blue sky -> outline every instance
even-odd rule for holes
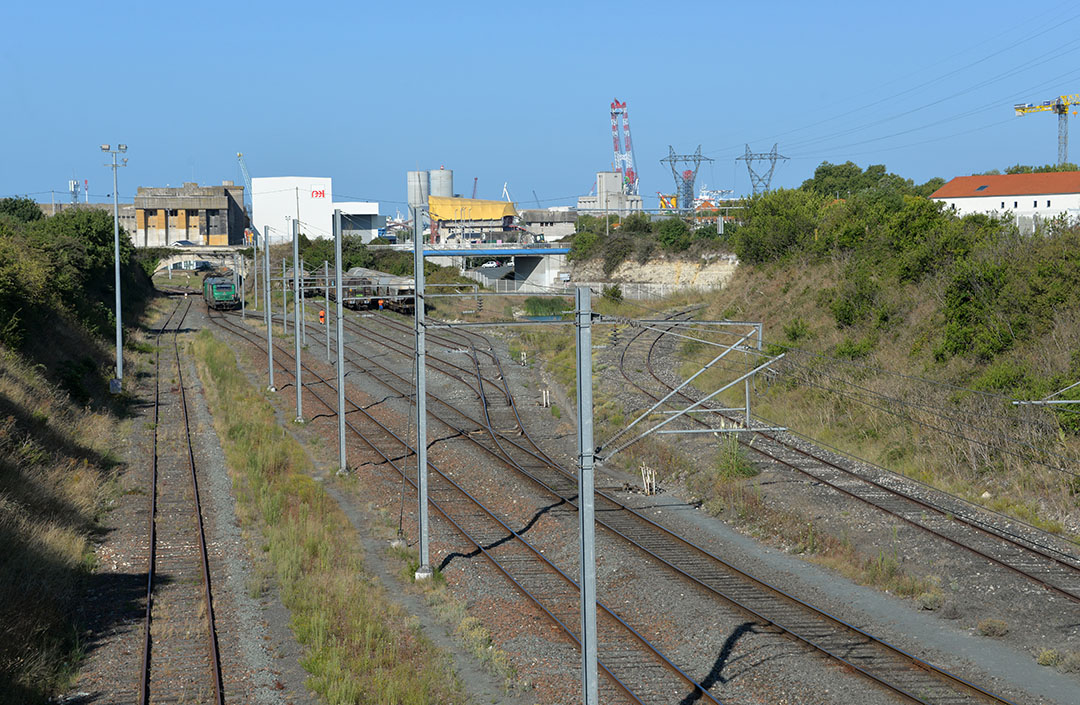
[[[655,207],[655,193],[673,191],[671,171],[659,162],[669,149],[689,153],[698,146],[716,162],[702,166],[697,184],[750,192],[745,165],[734,160],[746,147],[765,152],[775,143],[791,159],[778,165],[773,186],[798,186],[821,161],[879,163],[916,182],[1026,163],[1042,164],[1056,161],[1056,115],[1014,116],[1010,106],[1080,91],[1080,6],[1070,2],[986,2],[822,3],[427,3],[203,3],[4,3],[0,22],[7,30],[0,51],[2,161],[0,195],[29,194],[47,202],[50,188],[65,192],[69,178],[89,179],[91,200],[105,200],[112,182],[97,145],[126,141],[130,163],[121,173],[120,198],[131,199],[137,186],[240,180],[235,154],[242,150],[253,176],[309,175],[333,177],[335,199],[379,199],[384,214],[404,207],[406,170],[444,166],[455,171],[455,190],[468,195],[477,176],[480,197],[498,198],[504,182],[520,204],[570,205],[612,161],[609,108],[612,98],[627,100],[642,194]],[[1080,161],[1080,120],[1073,118],[1073,161]]]

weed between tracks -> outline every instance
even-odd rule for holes
[[[363,557],[348,521],[337,505],[307,473],[310,468],[301,446],[278,426],[270,403],[254,391],[238,367],[234,353],[205,330],[196,339],[195,350],[201,375],[237,493],[241,521],[259,529],[265,541],[265,556],[280,586],[282,598],[292,615],[292,629],[307,651],[302,664],[311,674],[308,685],[331,703],[460,703],[466,700],[445,656],[428,642],[408,616],[388,598],[376,579],[364,574]]]
[[[435,617],[440,623],[450,626],[469,652],[491,672],[499,677],[506,692],[528,688],[528,683],[518,683],[517,673],[508,653],[497,647],[492,634],[480,619],[469,615],[467,603],[453,595],[447,588],[445,575],[436,568],[431,580],[416,582],[414,576],[419,564],[418,550],[402,546],[389,549],[389,553],[402,564],[402,570],[399,578],[406,583],[411,582],[424,596]],[[390,525],[385,510],[380,510],[380,516],[386,526]]]

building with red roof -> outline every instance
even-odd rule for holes
[[[1065,214],[1071,217],[1080,217],[1080,171],[1067,172],[963,176],[954,178],[932,194],[930,198],[953,207],[960,215],[983,213],[1000,217],[1011,214],[1023,232],[1032,232],[1039,221]]]

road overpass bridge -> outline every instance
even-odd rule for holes
[[[167,270],[179,264],[192,263],[189,268],[193,268],[200,262],[208,262],[215,267],[234,269],[242,276],[247,276],[248,263],[241,253],[246,248],[239,246],[188,246],[173,248],[171,253],[161,258],[155,268],[154,273]]]
[[[424,257],[444,266],[455,266],[464,273],[467,258],[488,258],[513,259],[513,280],[521,282],[527,282],[539,287],[551,287],[559,284],[559,272],[566,269],[566,256],[569,251],[569,247],[549,247],[492,245],[488,244],[483,246],[461,247],[424,246]]]
[[[513,260],[513,280],[523,282],[528,282],[539,287],[550,287],[560,285],[559,272],[566,270],[566,257],[570,247],[559,247],[541,244],[520,245],[515,243],[475,243],[458,242],[439,245],[424,245],[424,257],[443,266],[455,266],[464,274],[468,258],[495,258]],[[368,246],[372,250],[413,251],[413,243],[395,243],[397,244]]]

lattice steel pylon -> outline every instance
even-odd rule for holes
[[[747,143],[745,155],[736,158],[736,160],[744,160],[747,165],[754,195],[769,191],[777,160],[785,160],[790,159],[778,153],[776,143],[769,153],[753,153]],[[761,173],[756,172],[752,164],[756,161],[769,161],[769,167],[767,172]]]
[[[669,164],[675,180],[678,210],[683,213],[693,212],[694,196],[694,184],[700,164],[705,161],[711,162],[715,160],[701,155],[701,146],[699,145],[695,153],[690,155],[679,155],[675,153],[673,147],[669,145],[669,156],[659,161]],[[676,165],[682,162],[693,164],[693,169],[686,169],[680,173]]]
[[[614,166],[616,171],[623,175],[623,192],[628,195],[639,195],[638,177],[634,164],[634,155],[628,119],[627,103],[624,101],[620,103],[616,97],[611,104],[611,121],[614,151]],[[619,115],[622,115],[622,136],[619,130]]]

